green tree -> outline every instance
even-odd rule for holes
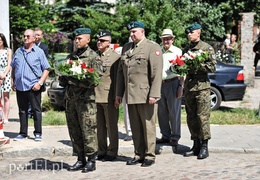
[[[92,15],[88,13],[90,13],[101,12],[101,14],[98,14],[102,16],[103,14],[110,15],[109,10],[114,6],[113,4],[105,3],[99,3],[89,0],[70,0],[66,3],[59,2],[55,4],[51,10],[51,11],[54,15],[53,18],[56,23],[55,24],[56,30],[60,30],[59,31],[72,33],[74,29],[79,28],[77,27],[82,27],[85,25],[84,21],[78,21],[78,18],[81,17],[87,19],[87,18]],[[89,9],[93,9],[96,11],[93,11],[89,12],[88,8]]]
[[[228,30],[232,28],[233,24],[233,21],[237,22],[242,19],[241,18],[240,13],[245,12],[255,12],[256,14],[254,20],[256,26],[260,26],[260,1],[258,0],[217,0],[219,1],[211,0],[206,0],[202,2],[206,2],[215,6],[217,6],[220,8],[223,15],[222,21],[223,20],[224,21],[226,29]]]
[[[33,29],[37,27],[39,27],[43,29],[44,30],[51,31],[52,28],[53,30],[53,25],[48,21],[52,18],[51,17],[48,12],[49,12],[49,6],[46,6],[42,4],[39,4],[35,3],[35,0],[22,0],[24,1],[16,0],[10,0],[10,5],[9,9],[10,15],[10,29],[11,33],[15,36],[19,36],[27,29]]]
[[[207,3],[203,3],[198,0],[193,1],[189,0],[143,0],[138,2],[130,1],[122,1],[117,4],[116,13],[117,18],[116,22],[120,22],[125,27],[121,29],[122,33],[121,37],[124,37],[123,42],[127,42],[129,34],[125,36],[125,28],[127,23],[138,20],[143,22],[146,26],[146,34],[148,38],[160,43],[160,37],[161,33],[164,28],[171,28],[174,32],[176,36],[175,45],[184,47],[187,42],[187,36],[184,32],[186,27],[190,24],[196,22],[201,24],[203,28],[202,34],[203,40],[212,40],[221,39],[224,34],[224,25],[221,19],[222,15],[220,9],[213,6]]]

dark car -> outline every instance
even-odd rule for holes
[[[216,70],[216,72],[208,74],[211,84],[211,109],[214,110],[219,108],[221,103],[221,101],[227,101],[242,100],[244,96],[246,88],[244,81],[243,66],[242,66],[227,64],[217,61]]]
[[[64,98],[65,88],[59,85],[59,83],[56,76],[56,80],[53,80],[50,84],[50,86],[47,91],[47,94],[50,100],[51,104],[58,108],[63,108],[64,106]],[[67,56],[68,56],[68,53],[56,53],[54,56],[55,61],[55,65],[56,67],[58,63],[65,61]]]
[[[211,84],[211,109],[214,110],[219,108],[221,103],[221,101],[227,101],[242,100],[245,93],[246,86],[244,83],[243,66],[233,65],[223,63],[217,60],[216,71],[217,72],[208,74]],[[55,105],[60,107],[64,107],[64,94],[65,90],[64,87],[60,86],[58,82],[59,81],[53,81],[50,85],[50,87],[47,92],[50,99],[50,102]]]

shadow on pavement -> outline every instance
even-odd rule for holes
[[[61,140],[57,142],[61,142],[63,144],[67,145],[71,147],[72,145],[71,141],[69,140]]]
[[[218,110],[223,111],[229,111],[235,108],[224,106],[220,106]]]
[[[20,122],[19,119],[10,119],[7,121],[12,122]]]
[[[4,131],[4,135],[10,138],[14,138],[18,135],[18,131],[17,133],[12,132],[8,132]]]
[[[65,169],[69,166],[68,164],[63,162],[62,160],[59,162],[50,161],[50,160],[42,158],[36,158],[38,159],[34,159],[30,161],[29,162],[25,168],[24,166],[24,169],[29,170],[37,170],[41,171],[43,170],[52,171],[56,171],[60,170]]]
[[[123,139],[128,135],[125,133],[121,133],[123,132],[118,131],[118,135],[119,139]]]
[[[163,143],[165,144],[156,144],[156,148],[155,153],[157,155],[161,154],[165,146],[166,147],[171,147],[172,149],[172,153],[181,155],[185,154],[183,153],[186,152],[190,150],[190,147],[187,146],[182,144],[178,144],[177,146],[172,146],[167,143]]]

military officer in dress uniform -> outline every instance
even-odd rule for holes
[[[188,51],[195,52],[201,50],[205,51],[209,54],[207,59],[202,63],[200,65],[196,71],[194,67],[189,71],[184,82],[184,87],[185,107],[187,115],[187,123],[191,134],[191,138],[194,142],[192,149],[189,151],[184,153],[184,156],[197,156],[197,159],[203,159],[209,157],[208,148],[208,141],[211,137],[210,130],[210,124],[209,120],[210,116],[210,104],[211,100],[210,93],[210,82],[208,77],[208,73],[213,73],[216,69],[216,62],[214,50],[210,45],[200,39],[201,29],[201,25],[196,23],[189,26],[185,31],[191,44],[184,49],[183,53],[187,53]]]
[[[97,111],[97,127],[98,149],[98,160],[108,161],[112,161],[117,158],[118,148],[118,123],[119,109],[115,108],[115,104],[116,77],[119,59],[120,55],[110,48],[111,38],[111,33],[106,30],[102,30],[97,35],[97,44],[98,52],[101,58],[103,69],[103,73],[100,84],[95,88],[96,95]],[[107,140],[107,135],[109,138],[109,146]]]
[[[65,94],[65,111],[69,133],[72,143],[74,150],[78,157],[77,162],[73,165],[67,168],[68,171],[76,171],[80,170],[84,173],[95,170],[96,168],[96,163],[95,161],[98,149],[97,146],[96,121],[96,114],[97,112],[95,100],[95,84],[82,80],[81,81],[77,79],[72,77],[60,76],[59,81],[61,85],[66,87]],[[99,69],[98,62],[99,58],[98,54],[89,47],[88,44],[90,41],[90,36],[91,30],[88,28],[79,28],[74,31],[75,41],[76,46],[77,50],[69,55],[68,55],[67,59],[74,60],[81,60],[87,63],[87,67],[91,67]],[[86,160],[85,155],[89,158]]]
[[[146,167],[151,166],[155,161],[156,130],[155,121],[157,114],[157,106],[156,102],[160,99],[160,92],[162,80],[162,65],[163,67],[162,52],[160,46],[156,43],[145,38],[144,23],[136,21],[128,24],[127,29],[129,30],[130,36],[133,42],[126,43],[123,47],[118,69],[116,99],[116,103],[117,107],[121,103],[123,95],[125,94],[126,103],[128,104],[128,108],[134,146],[135,151],[135,155],[133,159],[127,161],[126,165],[134,165],[138,163],[142,163],[141,166]]]

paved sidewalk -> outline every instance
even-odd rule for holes
[[[68,131],[66,126],[43,126],[43,138],[42,142],[34,142],[33,127],[29,127],[29,136],[32,137],[22,141],[13,141],[12,138],[16,137],[19,131],[18,109],[17,109],[15,93],[11,93],[11,106],[9,119],[9,123],[5,124],[3,129],[6,136],[11,137],[10,143],[0,147],[0,156],[5,157],[23,157],[25,156],[30,157],[71,155],[72,153],[71,143],[69,139]],[[258,125],[211,125],[212,138],[209,142],[209,150],[212,152],[221,152],[244,153],[260,153],[260,124]],[[233,102],[223,102],[221,106],[231,107],[244,107],[258,109],[260,98],[259,87],[260,89],[260,78],[258,75],[254,88],[248,88],[245,97],[243,101]],[[182,134],[177,151],[172,147],[167,145],[157,146],[156,151],[158,153],[181,153],[187,150],[192,145],[192,141],[190,139],[190,134],[186,125],[182,125]],[[125,131],[123,125],[119,125],[119,155],[126,154],[133,155],[133,145],[132,141],[126,142],[122,140],[125,136]],[[157,137],[160,138],[160,132],[157,126]]]

